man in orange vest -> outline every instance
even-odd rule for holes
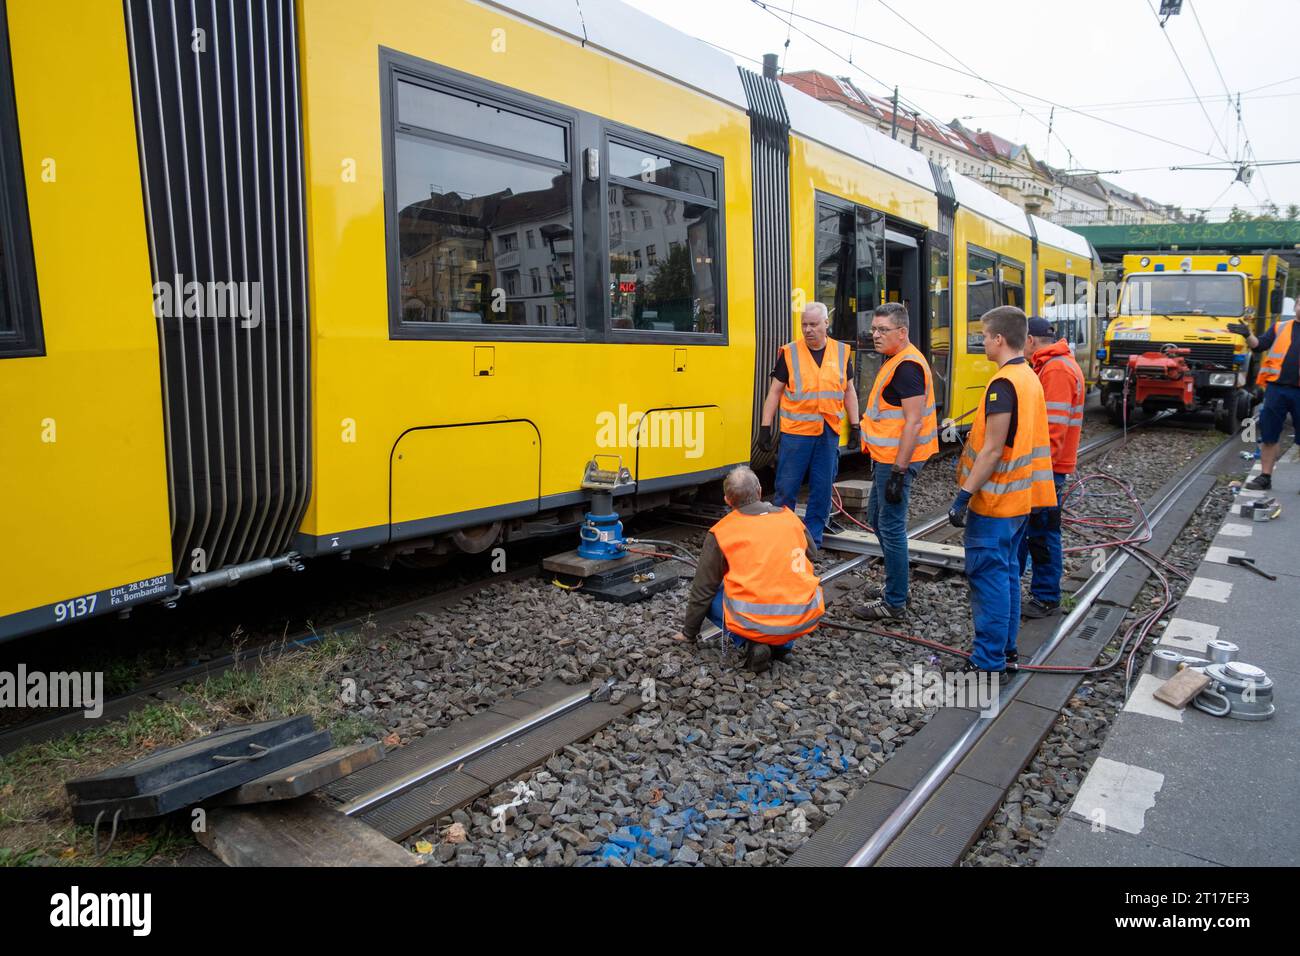
[[[1296,301],[1295,318],[1276,322],[1261,338],[1256,338],[1243,323],[1230,325],[1228,329],[1244,336],[1252,350],[1265,353],[1255,384],[1264,390],[1264,398],[1258,417],[1261,446],[1261,474],[1247,482],[1245,487],[1252,490],[1271,490],[1271,475],[1279,453],[1280,437],[1289,413],[1294,431],[1300,424],[1300,336],[1294,334],[1296,320],[1300,318],[1300,298]]]
[[[937,421],[931,369],[922,353],[909,340],[909,317],[904,305],[890,301],[875,308],[870,328],[876,350],[886,357],[872,387],[861,419],[862,451],[873,460],[873,476],[866,521],[874,528],[884,556],[885,587],[867,589],[868,603],[854,609],[853,614],[866,620],[903,618],[907,607],[909,576],[907,525],[910,485],[924,462],[938,451]]]
[[[1083,373],[1071,354],[1069,344],[1064,338],[1058,340],[1050,323],[1042,317],[1028,318],[1028,333],[1025,355],[1030,361],[1042,385],[1046,404],[1053,475],[1057,499],[1061,501],[1063,485],[1075,469],[1083,421],[1086,387]],[[1019,552],[1020,576],[1032,556],[1031,599],[1021,609],[1022,618],[1043,618],[1055,613],[1060,606],[1063,566],[1060,506],[1032,512]]]
[[[1027,324],[1025,313],[1015,306],[999,306],[982,315],[983,351],[998,366],[978,407],[958,468],[959,491],[949,511],[950,524],[965,528],[965,563],[975,628],[973,648],[965,669],[1000,673],[1018,666],[1017,640],[1020,618],[1020,584],[1018,553],[1031,511],[1057,506],[1051,461],[1047,414],[1041,383],[1024,358]]]
[[[823,593],[812,563],[817,553],[808,530],[789,509],[764,502],[758,477],[746,466],[733,469],[723,481],[724,498],[732,510],[710,529],[700,555],[682,628],[674,637],[681,641],[696,638],[705,616],[729,634],[734,645],[746,648],[745,664],[757,673],[767,668],[772,660],[781,660],[792,650],[794,640],[816,628],[824,612]]]
[[[807,477],[809,490],[804,522],[819,549],[830,510],[832,487],[838,467],[840,431],[846,419],[850,422],[849,448],[856,447],[858,409],[851,346],[828,337],[828,311],[821,302],[811,302],[802,313],[803,339],[786,344],[780,349],[761,416],[760,449],[771,450],[774,437],[774,423],[779,413],[781,438],[778,453],[774,504],[795,509],[799,489]]]

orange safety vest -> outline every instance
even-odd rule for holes
[[[754,641],[776,645],[784,644],[815,629],[824,612],[824,600],[819,580],[806,556],[806,537],[803,523],[791,510],[784,509],[750,516],[734,509],[711,528],[728,565],[723,581],[724,599],[724,621],[728,630]]]
[[[1267,354],[1261,363],[1261,367],[1255,383],[1261,388],[1266,389],[1268,385],[1279,378],[1284,359],[1291,346],[1292,332],[1294,320],[1287,320],[1277,323],[1274,341]]]
[[[1086,388],[1083,373],[1070,352],[1068,343],[1063,339],[1050,346],[1037,350],[1032,357],[1032,362],[1043,389],[1047,413],[1053,471],[1059,474],[1072,474],[1077,464],[1077,450],[1079,446],[1084,414]]]
[[[848,383],[846,373],[851,350],[848,345],[828,338],[822,364],[818,367],[805,341],[797,340],[782,346],[790,381],[782,392],[779,415],[781,432],[790,434],[820,436],[823,432],[822,421],[838,432],[845,418],[844,395]]]
[[[926,390],[921,429],[910,463],[922,463],[939,451],[936,413],[931,370],[922,353],[911,343],[887,360],[877,375],[861,420],[862,450],[878,462],[892,464],[897,460],[898,449],[906,422],[902,407],[886,406],[882,397],[884,389],[891,383],[895,373],[904,361],[916,362],[923,371]]]
[[[1051,461],[1046,407],[1041,383],[1027,362],[1002,365],[987,386],[986,393],[1005,387],[1015,388],[1017,402],[1017,429],[1012,445],[1003,447],[1000,461],[993,474],[971,497],[970,510],[986,517],[1014,517],[1028,514],[1036,509],[1057,505]],[[981,400],[976,410],[972,428],[958,465],[958,484],[965,481],[983,444],[985,435],[985,402]]]

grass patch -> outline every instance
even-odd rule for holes
[[[359,648],[359,637],[330,635],[302,649],[281,654],[264,653],[256,660],[184,687],[175,700],[152,704],[131,713],[124,719],[25,747],[0,759],[0,866],[47,865],[134,865],[174,861],[194,845],[184,811],[171,818],[122,824],[110,853],[96,861],[91,827],[73,823],[64,788],[66,780],[92,775],[155,750],[195,739],[223,726],[308,714],[319,727],[331,730],[336,745],[349,744],[381,730],[376,724],[347,710],[341,696],[341,666]],[[101,827],[101,842],[106,840],[108,827]]]

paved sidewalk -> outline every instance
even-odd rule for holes
[[[1277,463],[1271,493],[1245,492],[1238,500],[1272,494],[1283,508],[1279,518],[1262,524],[1229,513],[1158,645],[1203,658],[1207,640],[1224,639],[1240,646],[1238,659],[1262,667],[1274,683],[1276,714],[1266,722],[1213,717],[1191,706],[1179,712],[1151,697],[1162,681],[1144,672],[1043,857],[1044,866],[1203,866],[1300,865],[1300,456],[1296,445]],[[1251,556],[1260,568],[1278,576],[1273,582],[1226,561],[1232,554]]]

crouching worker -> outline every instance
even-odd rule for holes
[[[724,499],[732,510],[714,525],[706,537],[689,597],[683,628],[674,637],[678,640],[696,639],[705,616],[729,635],[735,646],[746,648],[745,665],[756,672],[766,670],[772,660],[781,660],[792,651],[794,639],[814,631],[824,612],[823,593],[812,563],[817,551],[804,524],[791,510],[762,502],[760,481],[750,468],[742,466],[732,469],[723,482]]]

